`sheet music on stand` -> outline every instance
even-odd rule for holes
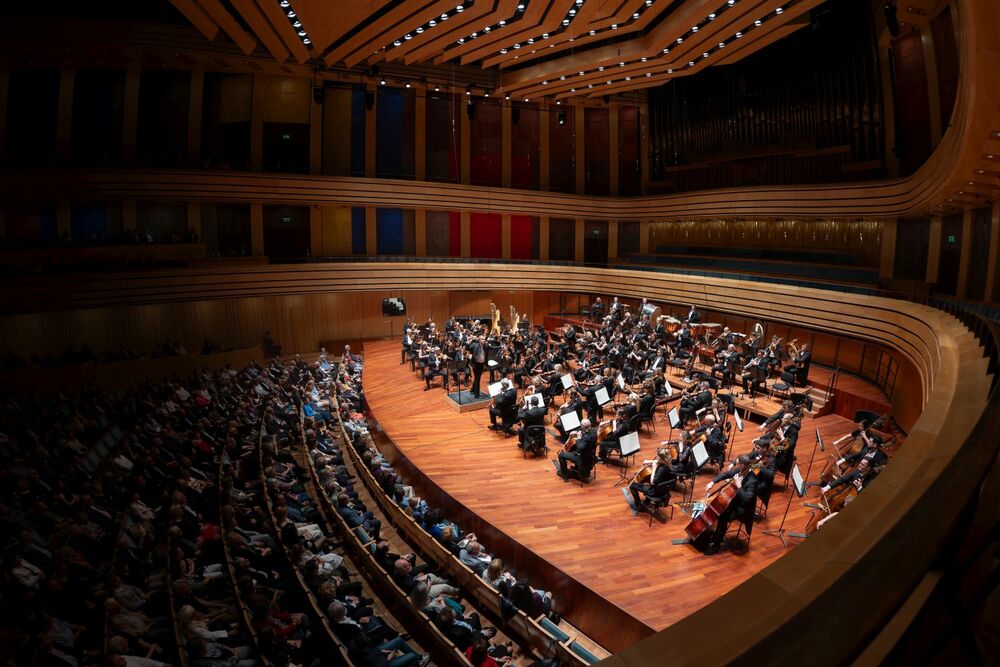
[[[576,411],[571,411],[560,416],[560,422],[562,423],[564,430],[568,433],[579,428],[581,424],[580,419]]]
[[[606,387],[602,386],[596,390],[594,395],[598,405],[602,406],[606,404],[611,400]]]
[[[734,406],[733,414],[736,422],[737,428],[739,432],[743,432],[744,428],[743,422]]]
[[[806,490],[805,481],[802,476],[797,464],[793,464],[792,473],[792,478],[796,492],[800,498],[805,496]]]
[[[672,386],[668,380],[664,384],[664,389],[668,398],[673,396],[674,390]]]
[[[487,362],[487,366],[490,368],[495,368],[499,365],[497,361],[491,359]]]
[[[618,385],[620,389],[624,391],[626,389],[626,385],[625,380],[622,374],[620,372],[617,376],[616,380]]]
[[[703,442],[699,442],[691,449],[695,459],[696,469],[701,467],[709,459],[709,455]]]
[[[671,428],[678,428],[682,425],[679,417],[679,413],[677,408],[672,408],[668,414],[669,421]]]
[[[572,388],[575,384],[572,374],[568,373],[560,377],[562,385],[564,389],[568,389]]]
[[[638,432],[631,432],[620,438],[619,442],[621,449],[621,454],[623,458],[634,454],[640,450],[639,436]]]
[[[498,382],[488,385],[488,390],[490,397],[495,397],[502,392],[502,382],[498,381]]]

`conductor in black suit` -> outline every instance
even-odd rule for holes
[[[470,344],[469,348],[472,355],[473,380],[472,385],[472,392],[474,397],[481,398],[481,393],[480,384],[486,361],[486,352],[484,336],[480,335]]]
[[[519,447],[524,448],[525,440],[528,429],[533,426],[544,426],[544,420],[547,413],[544,403],[540,395],[532,395],[525,399],[527,404],[517,414],[517,419],[521,421],[522,427],[518,433],[519,439]]]
[[[573,446],[571,452],[561,451],[558,456],[559,474],[565,478],[570,470],[568,463],[573,463],[576,474],[582,479],[587,479],[594,464],[597,442],[597,432],[592,427],[589,419],[584,419],[581,423],[579,436]]]

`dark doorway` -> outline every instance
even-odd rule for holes
[[[592,221],[588,220],[585,224],[584,247],[584,260],[586,264],[607,265],[608,259],[608,226],[606,221]]]

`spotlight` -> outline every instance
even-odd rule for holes
[[[408,80],[404,83],[404,87],[407,89],[411,88],[411,84]]]
[[[386,79],[382,78],[384,79],[380,79],[380,82],[379,82],[381,86],[385,86],[387,83]]]
[[[557,122],[559,126],[565,125],[567,118],[566,111],[559,111],[557,115]]]

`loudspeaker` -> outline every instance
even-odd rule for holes
[[[365,104],[366,110],[370,111],[374,108],[376,99],[374,91],[365,91]]]
[[[900,27],[897,16],[897,8],[891,1],[884,4],[883,11],[886,21],[887,27],[892,37],[897,37],[900,33]]]
[[[317,104],[322,104],[324,100],[324,88],[321,86],[313,86],[312,91],[313,100]]]

